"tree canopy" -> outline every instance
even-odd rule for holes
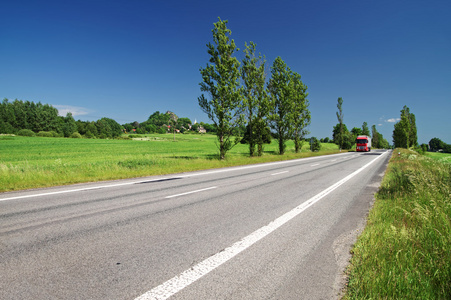
[[[230,40],[231,30],[227,28],[228,21],[223,21],[219,18],[218,22],[214,23],[213,36],[213,43],[207,43],[207,51],[210,56],[209,63],[206,67],[200,69],[203,81],[200,83],[201,91],[208,93],[208,99],[203,93],[198,99],[199,106],[207,115],[214,124],[217,130],[217,134],[219,145],[220,159],[224,159],[226,154],[239,140],[232,141],[235,128],[239,127],[242,122],[241,88],[239,83],[240,73],[240,63],[234,55],[238,50],[233,39]]]
[[[245,56],[242,61],[241,74],[243,88],[242,89],[243,111],[247,125],[245,135],[246,141],[249,145],[249,153],[251,157],[254,156],[255,148],[256,144],[258,146],[257,153],[258,157],[262,155],[263,145],[267,139],[265,137],[267,125],[266,117],[269,111],[269,101],[267,91],[265,85],[266,77],[265,70],[266,60],[260,53],[258,57],[256,55],[256,44],[251,41],[249,45],[245,43],[245,48],[244,50]]]
[[[274,130],[279,143],[279,154],[284,154],[286,146],[286,140],[290,138],[290,134],[292,131],[292,119],[291,110],[293,106],[291,98],[293,94],[290,89],[290,83],[292,74],[290,69],[280,57],[277,57],[273,63],[271,70],[271,77],[268,84],[268,87],[270,95],[270,105],[271,109],[269,113],[269,119],[271,127]]]
[[[415,115],[412,113],[410,113],[410,109],[405,105],[401,111],[401,120],[394,125],[393,138],[393,142],[395,147],[408,148],[417,146],[417,131],[415,119]]]

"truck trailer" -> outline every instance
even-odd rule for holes
[[[371,151],[371,137],[363,135],[359,136],[358,136],[356,140],[356,151],[359,152],[367,152]]]

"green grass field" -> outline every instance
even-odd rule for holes
[[[337,146],[333,144],[323,144],[320,152],[311,153],[308,149],[309,145],[305,143],[301,153],[295,154],[292,140],[287,142],[287,152],[284,156],[277,155],[278,148],[276,140],[265,146],[264,156],[251,158],[248,154],[248,145],[237,144],[228,154],[225,161],[218,160],[218,150],[215,144],[216,136],[212,135],[176,135],[174,140],[174,136],[169,134],[156,134],[143,136],[143,140],[116,140],[82,139],[6,136],[0,136],[0,191],[8,191],[94,181],[118,179],[176,173],[197,170],[265,162],[328,154],[338,152]]]
[[[436,160],[440,160],[439,161],[451,163],[451,153],[432,152],[431,152],[427,152],[426,155],[427,156]]]
[[[451,164],[443,161],[448,155],[438,157],[434,154],[433,159],[405,149],[395,149],[370,215],[365,229],[352,250],[353,256],[349,270],[349,283],[345,299],[451,299]]]

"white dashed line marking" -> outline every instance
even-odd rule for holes
[[[179,194],[168,196],[164,197],[167,198],[165,199],[172,198],[185,195],[191,194],[213,189],[218,188],[216,187],[208,187],[210,188],[206,188],[198,190],[187,192]]]
[[[284,171],[280,172],[271,174],[271,176],[282,174],[289,172],[287,171]]]

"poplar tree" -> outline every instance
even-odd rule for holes
[[[271,77],[269,81],[268,87],[270,94],[270,109],[269,118],[271,127],[276,133],[279,145],[279,154],[284,154],[286,147],[285,141],[290,137],[291,130],[291,116],[292,104],[289,85],[291,77],[291,71],[280,57],[277,57],[273,63],[271,70]]]
[[[336,112],[337,117],[339,124],[339,135],[338,135],[336,143],[338,143],[339,148],[341,152],[343,145],[344,136],[343,138],[344,132],[344,123],[343,121],[344,117],[342,108],[343,100],[340,96],[337,100],[338,103],[337,104],[338,112]]]
[[[264,136],[266,127],[266,123],[265,116],[267,115],[269,108],[268,96],[265,86],[266,77],[265,72],[266,59],[260,55],[257,57],[255,53],[256,51],[256,44],[251,41],[249,45],[245,43],[245,48],[244,50],[245,56],[242,61],[241,76],[243,84],[242,95],[243,93],[243,108],[248,128],[247,132],[248,132],[247,140],[249,144],[249,153],[251,157],[254,156],[255,150],[255,146],[258,145],[257,155],[261,157],[263,149],[263,144],[265,140]]]
[[[408,148],[413,147],[417,145],[417,131],[415,117],[414,113],[410,113],[410,109],[405,105],[401,111],[401,118],[399,122],[395,124],[393,134],[393,142],[395,147]]]
[[[218,17],[218,22],[214,23],[213,36],[213,43],[207,43],[207,51],[210,56],[209,63],[206,67],[200,69],[203,81],[200,83],[201,91],[209,94],[209,101],[203,93],[198,99],[199,106],[208,116],[213,123],[217,130],[218,146],[221,160],[225,158],[226,152],[239,142],[239,140],[232,141],[234,131],[242,122],[241,112],[242,112],[240,89],[239,81],[240,73],[239,67],[240,63],[234,55],[238,50],[233,39],[230,39],[231,31],[226,25],[228,21],[223,21]]]
[[[370,133],[367,122],[363,122],[362,127],[362,135],[370,136]]]
[[[295,146],[295,152],[297,153],[301,150],[302,146],[302,142],[305,135],[309,133],[306,129],[311,121],[311,117],[309,109],[308,111],[309,102],[307,98],[308,94],[306,91],[308,87],[302,83],[301,79],[301,75],[295,72],[291,73],[290,87],[290,91],[292,104],[291,113],[292,134],[291,135],[293,138]]]
[[[377,133],[376,125],[373,125],[372,128],[372,147],[375,148],[381,148],[380,145],[380,137],[378,131]]]

